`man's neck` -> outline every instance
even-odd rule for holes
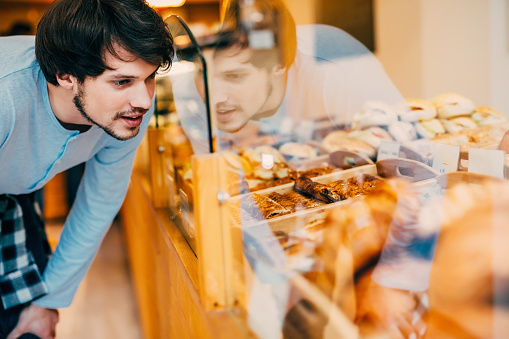
[[[57,117],[57,119],[59,122],[65,129],[70,130],[76,130],[80,132],[81,133],[83,133],[89,130],[92,126],[91,125],[79,124],[67,123],[60,121]]]

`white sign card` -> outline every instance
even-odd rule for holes
[[[433,162],[432,167],[440,173],[448,173],[458,171],[459,160],[460,156],[460,147],[458,146],[436,143],[433,149]]]
[[[387,141],[382,141],[380,146],[378,150],[377,159],[378,160],[397,158],[399,157],[401,144],[397,142]]]
[[[506,152],[502,150],[492,150],[473,148],[469,148],[468,171],[474,173],[482,174],[504,179],[505,178],[506,158]]]

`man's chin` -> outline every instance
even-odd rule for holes
[[[116,139],[122,141],[126,141],[135,137],[136,137],[139,132],[140,128],[136,126],[136,128],[126,130],[121,133],[117,131],[114,131],[110,129],[103,129],[107,134]]]
[[[228,123],[219,123],[218,125],[218,129],[224,132],[233,133],[240,131],[247,123],[248,122],[241,123],[232,122]]]

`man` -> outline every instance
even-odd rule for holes
[[[360,111],[367,101],[381,101],[390,105],[394,105],[404,100],[388,77],[380,63],[367,48],[344,31],[330,26],[320,25],[295,26],[294,20],[288,10],[280,0],[260,0],[248,2],[234,0],[227,3],[222,29],[214,43],[200,46],[205,50],[213,48],[213,55],[207,63],[211,106],[215,113],[213,125],[217,127],[219,136],[234,139],[255,124],[258,134],[272,134],[283,140],[308,141],[314,137],[313,132],[327,124],[331,128],[341,128],[350,125],[354,114]],[[207,149],[202,144],[206,139],[207,123],[203,100],[205,96],[205,85],[200,63],[196,63],[196,70],[194,76],[196,88],[186,73],[174,74],[173,80],[180,85],[173,88],[177,108],[184,128],[191,139],[195,152],[200,153]],[[182,58],[190,60],[195,49],[191,47],[182,51]],[[189,86],[181,86],[181,81]]]
[[[151,117],[156,73],[170,67],[173,54],[172,38],[160,16],[142,0],[57,0],[50,6],[38,25],[35,41],[33,37],[6,37],[0,39],[0,179],[1,252],[0,263],[0,294],[2,302],[0,337],[15,338],[29,332],[41,338],[54,338],[59,308],[69,306],[80,282],[88,270],[101,243],[126,194],[135,155]],[[56,174],[85,161],[86,167],[76,198],[62,231],[58,246],[46,265],[45,258],[32,252],[34,240],[43,241],[39,235],[40,229],[25,216],[33,214],[31,201],[26,202],[26,195],[41,188]]]

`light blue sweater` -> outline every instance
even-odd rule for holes
[[[86,162],[86,168],[83,179],[78,190],[76,200],[66,221],[57,247],[46,268],[43,278],[49,290],[49,294],[37,300],[36,305],[52,308],[61,308],[69,305],[79,284],[89,268],[112,221],[121,206],[127,190],[136,150],[143,138],[153,110],[145,115],[139,134],[134,138],[127,141],[115,140],[96,125],[83,133],[64,129],[55,117],[50,105],[46,80],[36,60],[34,50],[34,37],[0,37],[0,194],[22,194],[32,192],[43,187],[55,175],[70,168],[79,163]]]

